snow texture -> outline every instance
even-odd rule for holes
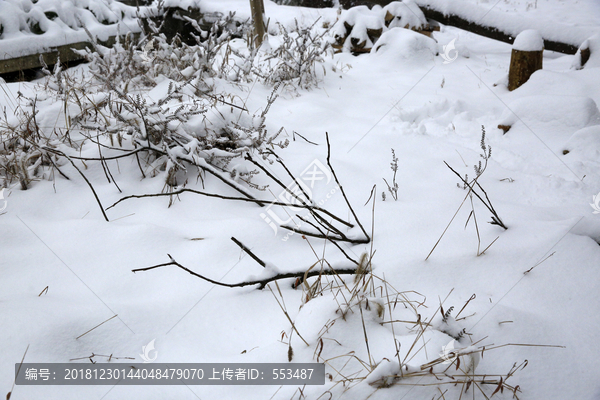
[[[328,362],[326,386],[271,386],[59,386],[15,386],[11,399],[249,399],[428,399],[441,396],[436,387],[411,378],[396,385],[398,347],[404,375],[422,373],[420,366],[438,359],[445,346],[455,339],[465,372],[489,379],[508,372],[513,364],[528,361],[507,383],[521,388],[520,399],[600,399],[597,344],[600,296],[600,198],[600,58],[596,0],[562,1],[528,1],[462,0],[416,0],[517,34],[535,28],[543,37],[579,45],[587,39],[592,56],[583,69],[571,69],[578,57],[544,51],[544,67],[512,93],[502,84],[510,62],[511,46],[447,26],[431,38],[397,27],[384,32],[372,52],[356,57],[344,52],[324,61],[322,83],[311,90],[281,90],[266,119],[274,126],[284,126],[291,146],[278,152],[292,172],[304,171],[316,159],[326,164],[325,132],[329,132],[332,165],[356,214],[374,237],[373,243],[343,247],[352,256],[375,250],[373,271],[403,295],[389,300],[377,280],[376,297],[353,298],[347,291],[328,291],[307,301],[307,290],[291,287],[291,280],[278,281],[280,290],[218,287],[171,266],[133,274],[130,270],[168,262],[167,254],[197,273],[222,282],[242,282],[252,275],[262,277],[306,269],[323,257],[333,266],[351,265],[331,244],[272,228],[260,217],[267,207],[184,194],[170,206],[167,198],[130,199],[107,211],[111,223],[105,222],[88,186],[69,162],[59,165],[68,180],[58,174],[44,176],[22,191],[16,181],[1,191],[0,292],[0,385],[7,393],[14,380],[14,369],[28,347],[25,362],[70,362],[74,365],[89,364],[90,353],[139,358],[143,347],[154,342],[158,362]],[[126,9],[112,1],[32,1],[0,1],[0,17],[5,30],[0,45],[3,53],[37,50],[51,42],[87,40],[79,27],[70,25],[77,13],[99,31],[116,29],[118,23],[105,26],[77,4],[86,4],[108,19],[114,10]],[[105,163],[78,163],[105,206],[129,195],[162,192],[167,171],[142,179],[136,162],[109,160]],[[0,83],[0,106],[6,107],[5,123],[15,123],[18,92],[39,100],[38,124],[65,132],[67,117],[79,109],[43,92],[41,80],[29,83]],[[490,212],[475,198],[472,207],[459,181],[443,162],[472,179],[481,153],[482,125],[492,152],[487,169],[478,179],[509,229],[488,224]],[[310,26],[319,16],[332,27],[337,18],[336,9],[312,9],[281,6],[264,1],[271,24]],[[212,79],[215,93],[230,93],[229,101],[240,99],[251,112],[262,109],[273,88],[261,83]],[[313,201],[354,222],[338,189],[331,194],[335,183],[321,180],[310,187]],[[199,0],[211,12],[237,11],[241,19],[250,16],[247,0]],[[186,183],[188,188],[216,193],[235,193],[208,173]],[[381,188],[392,179],[390,148],[398,158],[398,201],[381,200]],[[486,398],[479,391],[463,394],[463,386],[450,384],[441,388],[445,398]],[[151,91],[139,91],[142,98],[157,99],[167,92],[170,80],[162,75]],[[73,153],[92,158],[110,141],[86,142]],[[199,137],[205,120],[200,117],[189,119],[180,129]],[[268,264],[264,269],[229,240],[233,235]],[[437,53],[455,40],[457,59],[447,64]],[[29,31],[27,17],[39,19],[48,32],[38,36]],[[63,16],[50,22],[40,15],[52,7]],[[276,164],[268,165],[287,185],[293,182]],[[276,186],[255,195],[270,199],[281,195]],[[106,180],[104,168],[109,166],[121,190]],[[426,333],[417,338],[416,306]],[[239,173],[246,172],[242,158],[231,161]],[[365,203],[376,183],[375,208]],[[510,400],[514,395],[506,390],[492,397]],[[440,305],[453,314],[441,322]],[[88,65],[79,65],[76,74],[89,73]],[[488,398],[496,387],[480,386]],[[437,364],[432,371],[441,373],[449,365]],[[470,352],[486,345],[485,356]],[[104,156],[122,154],[104,147]],[[445,232],[428,261],[423,260]],[[356,227],[343,232],[350,238],[358,231]],[[512,125],[506,135],[497,124]],[[214,113],[233,113],[225,105]],[[118,313],[118,317],[88,330]],[[378,390],[377,381],[391,387]],[[343,318],[340,310],[352,306]],[[238,187],[250,190],[241,179]],[[188,150],[199,144],[190,140]]]

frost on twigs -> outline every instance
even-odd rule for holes
[[[308,89],[318,86],[322,75],[326,72],[323,64],[327,56],[332,54],[330,42],[324,37],[329,31],[318,27],[319,18],[311,26],[301,27],[297,20],[294,20],[294,24],[290,29],[281,24],[277,24],[279,34],[272,40],[273,44],[267,50],[263,52],[264,46],[256,53],[254,60],[254,74],[268,84],[286,83],[286,87]]]

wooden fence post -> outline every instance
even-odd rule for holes
[[[542,69],[544,43],[540,34],[534,30],[525,30],[518,35],[514,41],[513,46],[509,71],[509,80],[508,87],[509,91],[516,89],[526,82],[535,71]]]
[[[263,41],[265,35],[264,16],[264,4],[263,0],[250,0],[251,11],[254,27],[254,40],[255,48],[260,47]]]

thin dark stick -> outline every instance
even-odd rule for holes
[[[293,136],[296,135],[297,135],[303,139],[307,142],[311,144],[319,146],[318,145],[318,144],[309,140],[297,132],[293,131]],[[294,139],[295,141],[295,138]]]
[[[157,197],[178,195],[185,192],[189,192],[210,197],[215,197],[228,200],[235,200],[255,203],[257,204],[261,204],[260,200],[241,197],[226,196],[212,193],[203,192],[192,189],[184,188],[172,192],[166,193],[159,193],[139,195],[130,195],[122,198],[107,208],[107,210],[115,206],[121,202],[132,198],[136,198]],[[274,202],[271,204],[286,206],[290,205],[286,203]]]
[[[425,260],[426,262],[441,241],[446,232],[453,221],[464,204],[464,203],[469,197],[472,190],[471,188],[468,194],[466,195],[461,204],[447,225],[440,237],[435,244],[426,258]]]
[[[454,318],[457,319],[458,317],[467,306],[470,302],[476,298],[476,294],[474,293],[466,302],[461,309],[456,315]]]
[[[66,158],[80,174],[86,182],[90,188],[97,202],[106,221],[109,222],[109,220],[106,214],[98,196],[93,186],[82,172],[76,165],[71,158],[61,151],[53,149],[47,147],[43,147],[44,150],[60,155]]]
[[[341,247],[337,242],[327,235],[327,240],[337,247],[338,249],[348,260],[357,265],[359,264],[356,260],[352,259]],[[301,216],[297,215],[297,217],[313,226],[316,229],[322,234],[324,234],[322,230],[318,227],[310,222],[302,218]]]
[[[234,237],[231,237],[231,240],[235,243],[245,252],[252,258],[260,265],[264,268],[266,267],[266,263],[259,258],[249,249],[238,240]]]
[[[310,213],[312,214],[316,221],[320,223],[325,229],[330,230],[336,233],[342,237],[344,237],[343,233],[319,215],[311,208],[309,208]],[[295,177],[279,157],[273,152],[278,162],[284,169],[293,181],[298,181]],[[302,192],[305,197],[310,201],[310,197],[305,191],[301,185],[297,185]],[[302,203],[307,205],[309,204],[301,199]]]
[[[111,160],[128,157],[128,156],[136,154],[141,151],[148,150],[154,151],[158,152],[162,154],[167,154],[156,148],[148,147],[144,146],[123,154],[115,156],[103,157],[98,158],[94,157],[88,157],[70,156],[71,158],[79,160],[90,161],[96,161]],[[120,149],[118,150],[125,151],[129,150]]]
[[[293,207],[306,208],[311,208],[320,211],[339,222],[351,228],[355,226],[348,222],[347,222],[328,211],[319,207],[311,205],[307,207],[305,206],[288,204],[284,204],[276,202],[271,202],[271,204],[282,205]],[[287,191],[294,197],[299,201],[304,204],[304,202],[292,192],[278,179],[274,176],[260,164],[253,160],[249,154],[246,154],[245,159],[251,162],[263,171],[270,178]]]
[[[15,379],[11,388],[11,391],[7,393],[6,399],[9,400],[14,389],[14,388],[16,381],[16,376],[18,376],[20,371],[26,355],[28,351],[28,349],[30,345],[28,344],[21,361],[17,370],[17,375],[16,373]]]
[[[294,193],[276,177],[269,171],[265,167],[253,160],[253,159],[247,152],[245,158],[245,159],[249,161],[255,165],[263,171],[268,177],[274,181],[294,198],[299,202],[306,206],[306,202]],[[301,187],[302,192],[304,192]]]
[[[116,182],[110,170],[105,158],[102,156],[101,147],[99,142],[97,142],[99,154],[101,158],[101,164],[105,174],[109,183],[113,183],[120,193],[122,193],[122,191]]]
[[[192,275],[216,285],[233,288],[234,287],[243,287],[258,284],[260,290],[264,289],[268,283],[278,280],[290,278],[302,278],[300,279],[321,275],[328,275],[355,274],[357,269],[324,269],[318,270],[284,273],[278,274],[271,277],[259,280],[246,281],[232,284],[216,281],[201,275],[189,269],[175,261],[169,254],[170,262],[149,267],[131,270],[132,272],[145,271],[170,265],[174,265],[184,270]]]
[[[187,161],[199,168],[209,173],[214,176],[220,180],[224,183],[243,195],[252,200],[261,206],[265,206],[265,202],[259,200],[239,187],[235,185],[230,181],[225,178],[218,173],[207,165],[201,165],[197,163],[193,160],[189,160],[185,158],[178,157],[178,159],[183,159],[181,160]]]
[[[206,196],[219,198],[227,200],[234,200],[255,203],[261,205],[266,201],[241,197],[226,196],[222,195],[204,192],[199,191],[187,188],[183,188],[169,193],[159,193],[139,195],[130,195],[122,198],[106,209],[107,210],[112,208],[121,202],[133,198],[160,197],[177,195],[186,192],[188,192]],[[269,204],[276,205],[303,208],[309,208],[313,206],[295,205],[274,201]],[[330,213],[326,210],[316,207],[312,207],[328,215],[337,220],[343,221],[338,217]],[[353,225],[349,224],[351,228]]]
[[[346,203],[358,225],[363,233],[367,239],[365,243],[369,243],[370,238],[357,216],[352,207],[337,177],[333,167],[330,161],[331,149],[328,134],[326,131],[327,151],[327,163],[330,169],[335,180],[338,185]]]
[[[472,184],[470,184],[456,171],[447,163],[444,160],[444,164],[461,179],[461,181],[471,189],[471,191],[484,205],[493,215],[493,219],[496,224],[500,226],[506,230],[508,229],[501,220],[497,213],[491,205],[491,201],[489,204],[473,189]],[[475,183],[483,190],[477,181],[475,179]],[[487,199],[487,193],[486,196]],[[489,202],[489,197],[488,200]]]
[[[281,225],[282,228],[289,230],[302,235],[313,237],[321,239],[340,241],[348,242],[354,244],[365,244],[370,242],[370,239],[368,237],[364,239],[354,239],[338,237],[333,237],[330,235],[326,235],[321,233],[319,234],[312,232],[307,231],[293,227],[285,225]]]
[[[99,152],[101,165],[105,174],[106,179],[107,177],[108,183],[111,183],[111,180],[106,170],[105,161],[102,155],[101,150],[99,143],[97,143]]]
[[[135,155],[137,162],[139,168],[143,178],[144,178],[145,180],[146,176],[142,168],[139,157],[138,153],[136,151]]]
[[[51,157],[47,155],[47,158],[53,166],[59,173],[59,174],[65,178],[65,179],[70,180],[70,178],[63,173],[60,169],[54,162]]]
[[[204,95],[212,99],[235,108],[239,109],[239,110],[248,112],[248,111],[245,107],[241,107],[232,103],[226,101],[221,98],[219,98],[216,96],[211,95],[207,92],[205,92],[201,91],[198,87],[194,85],[189,85],[191,86],[198,90],[200,94]]]
[[[315,221],[324,229],[328,231],[332,231],[337,234],[343,239],[347,239],[347,238],[343,233],[336,229],[330,229],[331,224],[327,223],[326,224],[326,225],[322,224],[319,220]],[[296,215],[297,217],[304,222],[309,224],[319,231],[319,232],[323,233],[319,227],[314,223],[303,217],[297,214]]]
[[[294,182],[298,180],[295,177],[279,157],[273,152],[272,152],[275,156],[276,157],[276,161],[282,166],[288,175]],[[300,185],[298,185],[298,187],[307,200],[310,201],[310,196],[305,192],[304,188]],[[300,198],[296,196],[294,196],[299,200],[306,204],[305,200]],[[286,186],[286,190],[289,191],[287,188]]]

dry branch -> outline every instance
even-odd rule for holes
[[[49,148],[50,147],[42,147],[43,150],[65,157],[72,165],[84,179],[90,188],[97,202],[106,221],[109,222],[108,218],[97,194],[93,186],[87,178],[80,169],[79,169],[71,158],[61,151]]]
[[[370,242],[370,238],[366,231],[360,222],[349,201],[344,191],[342,186],[339,181],[336,174],[330,161],[331,149],[328,133],[326,131],[327,151],[327,163],[337,184],[339,187],[343,197],[345,201],[355,220],[359,226],[364,235],[367,240],[366,244]]]
[[[472,183],[467,182],[464,178],[447,163],[444,160],[444,163],[451,171],[455,173],[466,186],[470,189],[469,193],[473,193],[484,205],[492,214],[492,222],[489,223],[500,226],[506,230],[509,229],[502,221],[493,207],[490,200],[485,191],[481,186],[476,180]],[[475,183],[479,189],[483,192],[487,200],[488,201],[484,200],[475,190],[474,185]]]
[[[258,285],[260,290],[264,289],[268,283],[282,279],[295,278],[303,280],[309,277],[327,275],[351,275],[356,273],[356,268],[332,269],[326,269],[306,271],[282,273],[266,278],[240,282],[236,283],[229,283],[219,282],[199,274],[176,262],[171,255],[167,254],[171,260],[170,262],[156,265],[150,267],[135,269],[131,272],[145,271],[165,266],[174,265],[186,271],[192,275],[216,285],[233,288],[234,287],[242,287],[254,285]]]
[[[238,240],[234,237],[231,237],[231,240],[235,243],[245,252],[252,258],[260,265],[264,268],[266,267],[266,263],[259,258],[249,249]]]

